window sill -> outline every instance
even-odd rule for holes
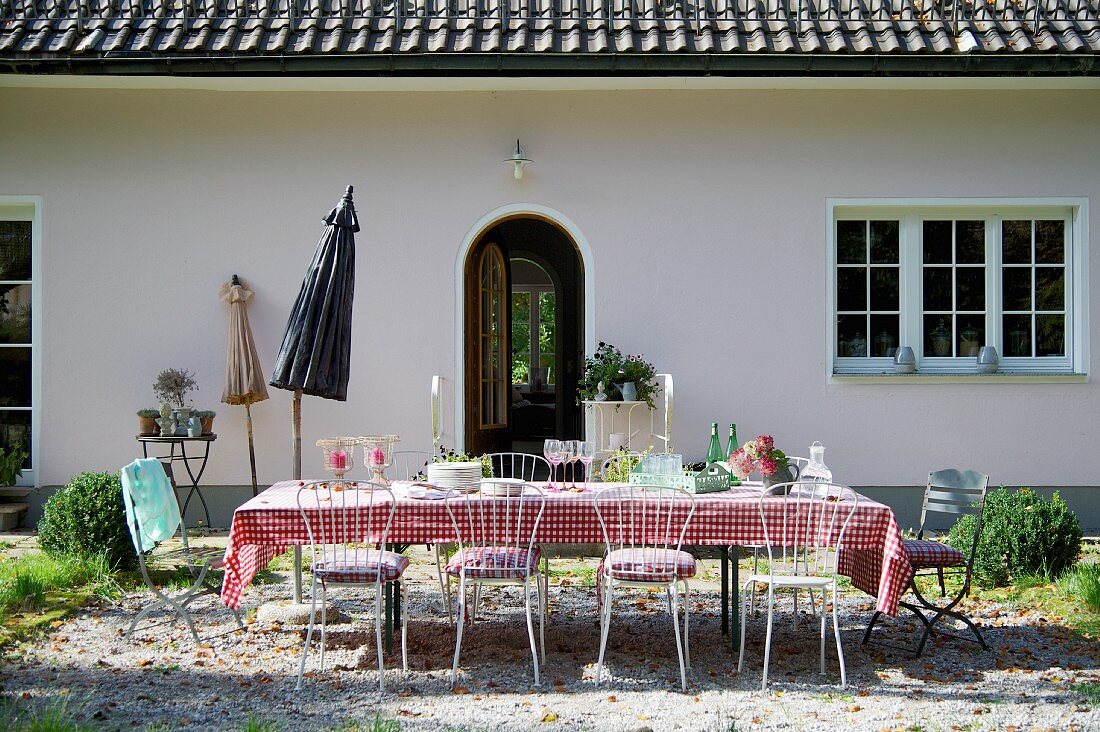
[[[892,372],[870,373],[834,373],[829,375],[829,381],[833,383],[858,384],[883,383],[896,384],[960,383],[973,384],[977,383],[990,384],[1019,383],[1086,383],[1090,380],[1087,374],[1056,372],[1023,372],[1000,371],[990,374],[935,372],[919,372],[908,374],[901,374]]]

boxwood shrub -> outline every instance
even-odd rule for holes
[[[55,556],[66,555],[88,556],[105,552],[113,569],[129,570],[137,567],[137,557],[126,523],[119,475],[102,472],[84,472],[74,477],[69,483],[48,499],[44,507],[44,514],[38,525],[39,544],[44,551]]]
[[[1075,563],[1080,549],[1082,532],[1078,519],[1056,492],[1048,502],[1027,487],[1016,491],[1002,487],[987,494],[984,512],[984,521],[974,560],[974,579],[982,588],[1007,586],[1016,576],[1034,575],[1053,580]],[[949,532],[947,543],[966,553],[970,551],[976,523],[976,516],[962,516]]]

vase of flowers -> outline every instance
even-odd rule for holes
[[[787,482],[791,482],[797,479],[797,467],[791,464],[783,451],[775,448],[773,436],[760,434],[755,440],[749,441],[732,453],[729,458],[731,471],[744,481],[753,473],[759,473],[762,477],[765,487]]]
[[[577,389],[578,402],[599,400],[601,383],[606,391],[609,385],[614,385],[615,389],[605,397],[609,400],[613,400],[618,397],[624,400],[645,402],[650,409],[655,409],[654,398],[659,387],[654,366],[648,362],[640,355],[625,355],[617,347],[601,341],[594,355],[585,359],[584,372]],[[628,394],[634,398],[627,399]]]

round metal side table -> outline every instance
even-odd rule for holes
[[[188,492],[181,510],[181,516],[186,516],[187,508],[193,494],[197,496],[202,505],[206,520],[206,526],[210,527],[210,517],[208,507],[199,485],[209,457],[211,443],[218,438],[216,434],[205,434],[199,437],[179,436],[148,436],[140,435],[135,438],[142,444],[143,456],[147,459],[150,444],[168,445],[170,449],[169,455],[153,455],[159,460],[171,462],[182,462],[191,481]],[[187,449],[188,443],[197,447],[201,445],[202,452],[189,454]],[[198,463],[197,471],[192,468],[192,463]],[[179,450],[177,455],[177,445]]]

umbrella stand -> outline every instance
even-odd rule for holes
[[[301,405],[302,389],[295,389],[292,404],[292,428],[293,450],[292,467],[294,479],[301,481]],[[302,551],[301,545],[294,545],[293,552],[294,571],[293,576],[293,603],[302,604],[302,573],[301,569]]]
[[[246,422],[249,450],[252,486],[252,492],[254,497],[258,495],[258,488],[256,464],[253,433],[253,426],[250,408],[250,404],[246,403]]]

